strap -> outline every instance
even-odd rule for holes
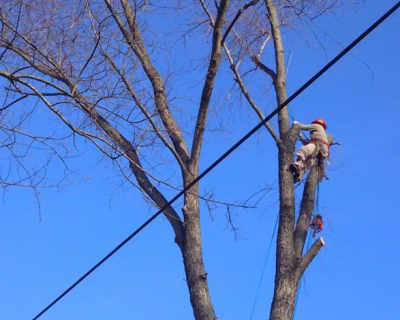
[[[329,147],[329,144],[326,142],[322,140],[315,141],[313,140],[308,141],[313,144],[317,144],[315,143],[320,142],[324,144]]]

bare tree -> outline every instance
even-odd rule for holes
[[[38,148],[65,162],[70,152],[68,146],[82,139],[92,143],[118,166],[126,181],[137,187],[148,202],[160,208],[168,202],[161,188],[183,188],[198,176],[201,152],[214,86],[221,61],[229,66],[238,89],[238,95],[244,98],[261,119],[265,116],[246,86],[247,77],[260,77],[258,70],[262,70],[270,79],[275,92],[277,106],[287,100],[286,85],[286,65],[281,30],[287,27],[295,31],[334,7],[335,0],[249,1],[246,5],[239,1],[220,0],[215,2],[200,0],[165,5],[163,1],[95,0],[4,0],[1,6],[0,75],[6,82],[1,111],[2,147],[10,150],[10,158],[17,156],[18,167],[25,168],[24,156],[29,148]],[[269,123],[267,128],[278,147],[280,216],[278,233],[275,286],[270,319],[292,319],[295,297],[300,278],[323,244],[320,238],[303,256],[303,250],[315,200],[315,191],[318,181],[316,168],[312,169],[306,181],[299,216],[295,222],[295,201],[293,180],[288,168],[292,162],[295,145],[299,130],[290,126],[287,107],[278,114],[278,134]],[[199,200],[199,188],[197,184],[184,194],[183,218],[170,206],[164,212],[175,234],[175,241],[181,251],[195,319],[208,320],[216,319],[210,295],[202,254]],[[188,82],[188,78],[200,75],[199,69],[203,77],[199,98],[193,98],[197,85],[187,85],[185,98],[180,87]],[[45,175],[36,170],[26,169],[20,180],[31,178],[31,185],[37,185],[33,178],[44,179]],[[31,126],[43,114],[48,114],[52,131]],[[261,61],[265,50],[273,50],[275,67]],[[197,41],[211,39],[208,52],[199,49]],[[164,24],[153,22],[163,16]],[[170,171],[181,173],[170,178]],[[60,123],[68,130],[60,129]]]

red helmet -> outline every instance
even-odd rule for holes
[[[315,120],[311,123],[313,124],[317,124],[321,125],[324,129],[325,131],[327,128],[325,121],[322,119],[319,118]]]

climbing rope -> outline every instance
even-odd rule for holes
[[[292,120],[293,122],[295,120],[293,112],[289,104],[288,107],[288,112],[289,116]]]
[[[288,106],[288,114],[292,121],[296,121],[295,120],[294,114],[289,104]],[[304,130],[300,130],[303,136],[306,140],[309,140],[305,134],[305,131]],[[302,139],[301,141],[300,137],[296,140],[298,140],[302,142]]]
[[[276,232],[279,219],[279,215],[278,213],[274,229],[269,245],[266,257],[263,268],[260,280],[258,286],[256,295],[252,310],[250,318],[250,320],[252,320],[255,309],[255,308],[259,294],[265,270],[270,253],[272,245],[272,242],[274,238]]]

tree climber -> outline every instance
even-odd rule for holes
[[[311,140],[309,140],[300,133],[300,139],[304,145],[296,152],[297,160],[290,167],[293,177],[295,183],[300,181],[303,175],[318,161],[320,168],[320,177],[319,179],[321,182],[324,175],[323,161],[329,156],[329,147],[333,142],[333,137],[325,132],[327,128],[325,121],[319,118],[313,121],[311,125],[305,125],[296,121],[292,124],[299,126],[301,130],[310,131]]]

